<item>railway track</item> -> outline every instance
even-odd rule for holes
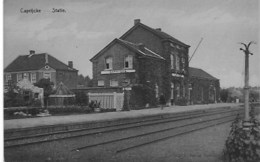
[[[126,147],[122,143],[123,148],[119,148],[114,152],[117,153],[127,151],[127,150],[139,147],[157,142],[171,138],[176,136],[185,134],[216,125],[228,122],[233,121],[237,114],[243,112],[240,110],[235,110],[231,111],[225,111],[217,112],[209,114],[204,114],[203,116],[192,118],[197,120],[196,122],[192,121],[182,124],[174,125],[170,127],[156,130],[139,134],[137,134],[107,141],[88,145],[83,146],[72,149],[71,151],[78,151],[95,147],[100,146],[117,143],[122,142],[126,142],[124,141],[130,140],[130,141]],[[141,143],[139,142],[136,143],[135,141],[142,141]],[[137,140],[138,138],[142,140]]]
[[[72,149],[73,151],[107,144],[120,141],[138,138],[139,137],[148,137],[152,135],[157,135],[161,133],[163,135],[159,135],[161,138],[156,139],[155,141],[166,139],[171,137],[164,136],[165,132],[174,131],[178,129],[187,127],[188,126],[194,126],[195,124],[199,125],[203,123],[211,121],[211,123],[218,123],[215,121],[223,122],[223,120],[228,119],[226,122],[230,121],[234,118],[237,113],[241,113],[243,109],[231,109],[224,108],[220,109],[214,109],[206,111],[197,111],[181,113],[168,115],[162,116],[164,115],[159,115],[155,117],[147,117],[142,120],[133,122],[129,121],[124,123],[114,124],[107,126],[103,126],[92,128],[86,128],[64,131],[60,131],[33,135],[23,136],[19,137],[5,138],[4,143],[4,147],[7,148],[14,147],[18,147],[28,145],[38,144],[60,140],[65,140],[71,138],[83,137],[98,134],[103,134],[111,132],[124,130],[129,129],[134,129],[140,127],[144,127],[148,126],[168,123],[172,123],[173,127],[162,130],[152,131],[154,132],[148,132],[131,136],[120,138],[99,143],[97,143]],[[175,125],[174,123],[187,120],[196,119],[200,120],[208,116],[205,120],[181,125]],[[223,117],[217,117],[220,119],[213,119],[216,115],[218,116],[223,115]],[[122,152],[123,150],[127,150],[127,148],[121,149],[116,152]],[[135,144],[138,146],[139,144]]]

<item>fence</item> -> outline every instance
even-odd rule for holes
[[[100,108],[108,109],[113,108],[115,108],[117,111],[122,110],[123,106],[124,97],[124,93],[119,93],[113,92],[115,93],[88,93],[89,99],[89,101],[93,100],[94,101],[100,102]]]

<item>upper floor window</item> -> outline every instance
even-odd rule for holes
[[[104,80],[98,80],[98,86],[104,86]]]
[[[108,70],[109,70],[113,69],[112,65],[113,59],[112,61],[112,57],[109,57],[105,59],[105,66],[107,67],[104,67]]]
[[[22,80],[22,73],[18,73],[17,76],[17,82],[20,82],[18,81]]]
[[[175,59],[174,61],[174,55],[171,54],[170,56],[171,64],[171,69],[174,69],[174,63]]]
[[[176,59],[176,70],[180,70],[180,58],[177,54]]]
[[[31,83],[36,83],[36,73],[31,73]]]
[[[11,74],[6,74],[5,77],[5,81],[8,82],[10,80],[12,80],[12,78]]]
[[[127,68],[132,69],[133,67],[133,56],[131,55],[127,55],[129,56],[125,57],[125,61],[124,64],[125,68]]]
[[[51,73],[49,72],[44,72],[43,74],[43,78],[47,79],[51,79]]]
[[[185,58],[183,56],[182,58],[182,70],[185,70],[186,64]]]

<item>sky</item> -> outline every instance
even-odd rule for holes
[[[63,0],[4,0],[4,63],[3,68],[9,64],[19,55],[29,54],[29,50],[34,50],[38,53],[48,53],[65,63],[69,61],[73,61],[74,67],[79,70],[79,74],[88,75],[92,78],[92,64],[89,60],[115,38],[118,38],[134,25],[134,19],[141,19],[142,23],[153,28],[159,28],[186,44],[190,45],[189,54],[191,56],[202,37],[204,39],[190,62],[191,67],[201,68],[215,77],[219,78],[221,87],[226,88],[231,86],[240,87],[244,87],[244,53],[239,50],[242,46],[239,42],[247,43],[254,40],[257,44],[250,45],[250,50],[254,55],[250,56],[250,86],[260,86],[260,75],[259,34],[258,30],[259,22],[259,7],[258,0],[152,0]],[[23,11],[29,9],[37,9],[42,11],[39,13],[24,13]],[[53,8],[58,9],[63,9],[67,12],[59,12],[53,13]]]

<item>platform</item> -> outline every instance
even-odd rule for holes
[[[109,121],[114,120],[128,118],[139,118],[145,116],[151,116],[159,114],[175,113],[189,111],[203,110],[206,109],[226,107],[235,107],[240,106],[243,104],[235,103],[218,103],[216,104],[197,105],[181,106],[177,106],[165,107],[162,111],[160,108],[156,108],[137,110],[126,111],[114,112],[99,113],[83,114],[74,115],[58,116],[53,116],[33,118],[19,119],[5,120],[4,123],[4,130],[11,130],[28,128],[39,127],[59,125],[73,124],[87,122]]]

